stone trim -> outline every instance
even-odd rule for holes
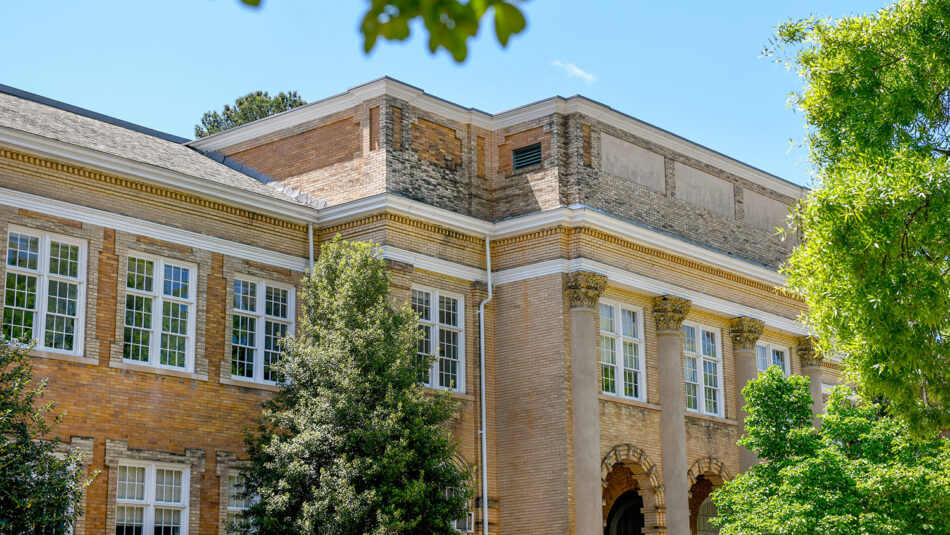
[[[821,365],[824,359],[822,355],[816,349],[814,337],[802,337],[798,339],[797,351],[802,368],[822,366]]]
[[[723,463],[714,457],[709,456],[696,460],[687,472],[687,476],[691,486],[696,483],[697,478],[701,476],[711,476],[714,486],[721,486],[732,478]]]
[[[227,519],[228,505],[228,473],[232,470],[243,470],[250,466],[250,461],[244,460],[238,460],[236,454],[223,451],[216,451],[216,474],[219,479],[218,499],[219,507],[218,516],[219,520],[218,525],[218,535],[227,535],[225,525]]]
[[[689,300],[668,295],[653,297],[653,308],[652,313],[655,319],[657,331],[679,331],[690,309],[691,303]]]
[[[764,322],[756,319],[745,316],[740,316],[730,320],[730,335],[732,339],[734,350],[754,350],[757,342],[761,335],[764,329]]]
[[[121,460],[131,460],[184,465],[189,467],[189,475],[188,534],[198,535],[200,531],[201,493],[201,482],[205,469],[205,451],[200,449],[186,449],[184,454],[172,453],[154,450],[132,449],[128,447],[128,441],[106,439],[104,463],[108,472],[108,492],[106,518],[106,533],[114,533],[116,520],[116,499],[118,467]]]
[[[568,274],[567,286],[565,292],[569,299],[571,308],[588,308],[593,310],[597,307],[600,296],[606,287],[607,282],[607,278],[602,275],[589,272],[579,271]]]

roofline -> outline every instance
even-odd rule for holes
[[[345,91],[294,109],[188,142],[186,145],[208,151],[216,150],[254,139],[341,111],[350,109],[367,100],[384,95],[389,95],[446,118],[490,130],[499,130],[532,119],[555,113],[582,113],[624,130],[634,130],[642,137],[658,139],[660,145],[665,143],[674,149],[744,178],[751,178],[760,184],[797,200],[809,189],[795,183],[613,108],[601,102],[577,94],[571,97],[554,96],[492,114],[470,107],[466,107],[426,92],[420,88],[390,77],[385,76],[350,88]]]
[[[155,137],[178,144],[188,143],[189,139],[146,127],[87,109],[56,100],[23,90],[2,84],[0,84],[0,92],[19,98],[55,108],[68,112],[110,124],[150,136]]]

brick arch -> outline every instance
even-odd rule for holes
[[[694,462],[687,474],[689,480],[690,486],[694,485],[699,477],[702,476],[710,480],[715,487],[721,486],[727,481],[731,479],[731,476],[721,461],[711,456],[707,456]]]
[[[627,490],[636,490],[643,500],[643,512],[645,524],[644,534],[665,534],[665,500],[662,482],[657,467],[643,450],[631,444],[616,445],[602,460],[602,486],[604,495],[603,506],[603,519],[605,523],[616,498]],[[619,484],[625,487],[613,489],[611,483],[615,485]]]

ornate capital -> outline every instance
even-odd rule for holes
[[[688,300],[668,295],[653,298],[653,309],[652,313],[654,317],[658,331],[679,331],[684,320],[690,309],[691,302]]]
[[[733,343],[734,349],[754,349],[756,344],[764,329],[764,322],[759,320],[744,316],[741,316],[730,320],[730,333]]]
[[[803,367],[819,366],[824,358],[818,353],[815,347],[814,339],[811,337],[803,337],[798,339],[798,345],[797,350],[801,365]]]
[[[589,308],[593,309],[596,307],[601,294],[606,287],[607,279],[605,276],[589,272],[578,271],[569,274],[569,279],[567,285],[566,292],[570,300],[570,304],[571,308]]]

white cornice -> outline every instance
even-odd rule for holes
[[[318,210],[317,222],[322,229],[378,213],[388,212],[423,221],[469,235],[484,237],[493,233],[495,225],[489,222],[388,193],[382,193],[338,205],[331,206]]]
[[[387,259],[410,264],[419,269],[468,281],[487,282],[487,276],[485,270],[468,266],[418,253],[390,246],[382,246],[383,257]]]
[[[146,237],[219,253],[268,265],[302,272],[306,270],[308,263],[306,259],[211,236],[74,204],[4,188],[0,188],[0,204],[78,221],[87,224],[116,229]]]
[[[52,139],[5,127],[0,127],[0,144],[15,150],[19,150],[102,171],[176,190],[183,191],[289,221],[307,222],[315,220],[314,208],[278,198],[272,198],[185,174],[130,160]]]

